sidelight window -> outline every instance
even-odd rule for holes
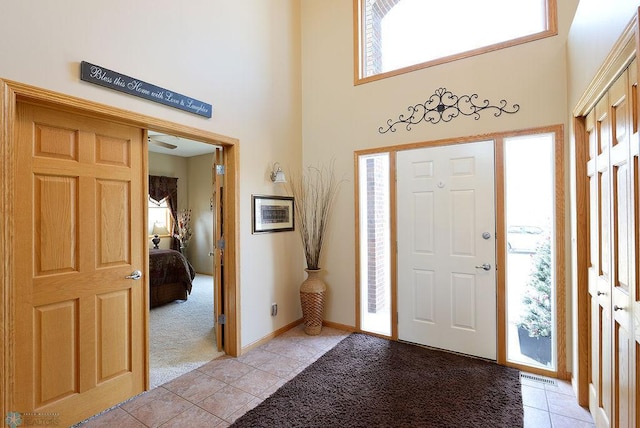
[[[556,326],[557,288],[559,281],[556,266],[556,239],[555,147],[554,134],[539,134],[504,139],[506,251],[507,341],[507,361],[523,365],[552,370],[556,370],[557,336]]]
[[[362,330],[389,336],[391,332],[391,279],[390,228],[389,153],[379,153],[359,156],[358,172],[359,230],[359,252],[360,326]]]

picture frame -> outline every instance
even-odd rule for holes
[[[252,195],[252,234],[293,231],[295,230],[295,222],[294,201],[294,197],[284,196]]]

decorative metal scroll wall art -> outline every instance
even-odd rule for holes
[[[480,112],[487,110],[494,110],[494,116],[497,117],[503,113],[514,114],[521,108],[518,104],[513,104],[511,108],[507,108],[507,101],[503,99],[498,106],[490,105],[489,100],[485,100],[477,104],[478,96],[477,94],[457,96],[444,88],[439,88],[423,103],[408,107],[408,110],[411,114],[407,117],[403,114],[399,115],[398,120],[389,119],[387,122],[387,127],[380,127],[379,132],[383,134],[389,131],[394,132],[397,125],[405,124],[407,131],[410,131],[412,125],[416,125],[423,121],[434,124],[441,122],[448,122],[460,115],[469,116],[473,116],[476,120],[480,119]]]

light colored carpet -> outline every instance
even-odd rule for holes
[[[176,301],[150,310],[150,387],[154,388],[163,384],[201,366],[224,353],[217,351],[213,318],[213,277],[206,275],[197,274],[193,282],[192,290],[187,301]]]

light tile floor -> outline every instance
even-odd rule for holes
[[[521,378],[525,421],[524,428],[580,428],[595,427],[593,420],[588,410],[579,406],[570,382],[555,380],[554,384]]]
[[[84,422],[80,426],[88,428],[97,427],[227,427],[243,414],[256,406],[280,387],[348,335],[345,331],[324,327],[320,336],[309,336],[304,333],[303,326],[299,326],[238,358],[220,357],[188,373]],[[593,427],[590,413],[577,405],[570,384],[562,382],[552,385],[523,378],[522,386],[525,420],[525,428],[552,427]]]

